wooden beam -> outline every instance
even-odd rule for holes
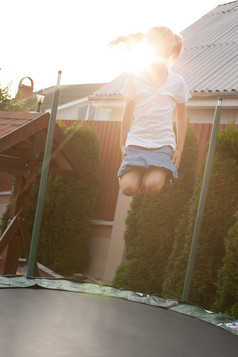
[[[26,150],[22,150],[17,148],[18,149],[8,149],[4,151],[0,154],[0,158],[2,156],[6,156],[12,158],[24,160],[32,161],[36,160],[36,156],[34,155],[30,152]]]
[[[66,159],[62,154],[58,146],[56,148],[54,144],[54,149],[52,150],[51,159],[51,165],[57,167],[61,169],[66,170],[72,171],[72,167]]]
[[[28,178],[30,174],[28,167],[27,168],[28,162],[26,161],[24,161],[16,159],[11,159],[4,157],[0,156],[0,169],[3,173],[4,172],[19,176],[24,176],[22,177]]]
[[[78,175],[80,177],[86,181],[92,184],[96,184],[98,183],[98,179],[96,177],[94,173],[90,172],[87,166],[71,143],[69,142],[69,138],[66,137],[61,130],[57,124],[56,124],[55,128],[55,132],[54,139],[57,143],[61,152],[66,159],[68,161],[72,168]]]
[[[23,208],[21,208],[17,214],[14,217],[11,222],[6,229],[0,239],[0,256],[11,241],[19,228],[20,218],[20,216],[23,210]]]
[[[7,167],[8,165],[12,170],[13,168],[20,169],[24,169],[29,166],[27,165],[29,164],[27,160],[24,160],[16,158],[3,156],[0,153],[0,169],[3,165],[3,167]]]
[[[21,213],[19,217],[20,219],[19,225],[21,220],[26,217],[26,211],[29,200],[30,195],[30,191],[24,191],[24,187],[26,182],[26,178],[17,176],[15,180],[14,186],[14,190],[13,195],[11,201],[11,205],[9,215],[10,219],[14,219],[14,218],[18,213],[21,209]],[[0,268],[0,274],[16,274],[20,252],[21,246],[21,239],[19,229],[5,249],[2,255],[2,260]]]
[[[8,246],[4,251],[2,255],[1,265],[0,266],[0,274],[3,275],[16,274],[17,270],[21,247],[21,240],[20,235],[16,233],[14,237],[11,241]]]

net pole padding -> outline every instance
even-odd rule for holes
[[[202,223],[206,201],[213,160],[214,155],[217,136],[219,128],[221,114],[222,108],[222,100],[220,97],[216,106],[211,136],[207,157],[205,169],[201,191],[194,229],[192,241],[188,263],[187,268],[184,285],[182,299],[183,303],[184,302],[188,301],[190,290],[196,255]]]
[[[53,142],[58,104],[59,100],[60,88],[60,83],[62,71],[58,71],[57,83],[55,87],[52,103],[51,113],[49,122],[47,135],[44,156],[38,196],[36,211],[33,229],[32,236],[29,258],[28,262],[27,277],[32,277],[34,273],[34,269],[36,258],[40,228],[41,224],[46,192],[47,183],[50,161]]]

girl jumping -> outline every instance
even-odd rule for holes
[[[122,193],[128,196],[132,196],[137,193],[159,193],[167,179],[178,178],[177,170],[179,166],[183,149],[187,126],[185,103],[190,96],[187,86],[183,78],[170,70],[169,66],[178,58],[182,50],[182,40],[180,36],[174,35],[172,31],[165,27],[153,27],[146,35],[140,34],[131,35],[114,40],[111,44],[125,43],[130,45],[143,39],[153,50],[153,57],[147,69],[129,75],[121,92],[126,97],[121,127],[121,151],[123,162],[118,172],[119,182]],[[177,144],[173,127],[173,117],[174,107],[176,111]]]

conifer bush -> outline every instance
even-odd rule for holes
[[[53,270],[65,276],[71,275],[76,272],[84,273],[90,262],[89,249],[89,240],[91,229],[91,223],[96,196],[96,186],[88,184],[85,180],[73,178],[53,175],[49,175],[48,183],[41,228],[40,232],[38,252],[38,261]],[[80,155],[87,165],[90,171],[96,173],[99,162],[98,158],[99,148],[96,133],[93,129],[86,125],[81,123],[75,123],[72,127],[66,128],[61,126]],[[33,223],[33,219],[37,200],[38,184],[36,183],[32,192],[31,203],[29,207],[29,222]]]
[[[228,230],[234,223],[234,214],[238,199],[238,156],[238,133],[233,125],[226,127],[226,130],[219,132],[217,141],[209,187],[198,246],[189,299],[193,303],[199,304],[207,308],[211,308],[216,291],[217,274],[222,264],[222,260],[225,254],[224,239]],[[203,168],[196,186],[187,211],[181,218],[175,231],[175,236],[174,245],[166,270],[163,286],[163,295],[172,298],[181,299],[184,282],[196,215],[205,165],[203,163]]]
[[[174,237],[174,230],[180,216],[183,212],[192,194],[194,185],[195,173],[195,167],[197,159],[198,150],[197,141],[192,129],[188,127],[183,154],[179,170],[179,179],[174,181],[173,185],[166,185],[159,194],[138,194],[133,197],[130,209],[126,221],[126,228],[124,236],[126,247],[126,255],[127,261],[119,267],[114,278],[113,285],[119,288],[123,288],[140,291],[152,294],[161,294],[164,275],[164,269],[172,249]]]
[[[217,290],[215,300],[213,307],[214,311],[226,313],[235,319],[238,319],[238,205],[235,215],[235,221],[234,225],[230,228],[228,233],[225,239],[225,255],[222,266],[219,271],[218,275]]]
[[[59,176],[50,174],[47,183],[47,188],[38,246],[37,261],[60,274],[67,276],[77,272],[83,273],[86,269],[90,261],[88,244],[91,230],[91,220],[93,217],[93,211],[96,198],[96,186],[89,184],[81,179]],[[84,124],[77,123],[69,128],[61,127],[87,165],[90,171],[96,174],[99,163],[98,155],[99,149],[96,133],[93,129]],[[28,222],[31,232],[33,227],[39,187],[39,179],[33,183],[28,213]],[[9,210],[9,204],[3,215],[1,227],[2,234],[6,227]]]

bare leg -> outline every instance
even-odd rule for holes
[[[136,167],[124,175],[120,177],[119,178],[119,184],[123,194],[127,196],[131,196],[135,195],[138,191],[140,186],[141,186],[142,181],[145,170],[143,167]]]
[[[139,190],[140,193],[159,193],[162,188],[164,185],[168,174],[168,170],[164,168],[154,167],[156,166],[150,166],[146,171],[144,175],[143,180],[141,186]]]

